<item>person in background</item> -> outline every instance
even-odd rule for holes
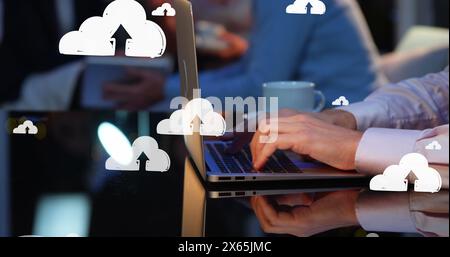
[[[271,205],[266,197],[255,197],[250,201],[264,231],[269,233],[288,234],[307,236],[337,228],[361,225],[367,231],[420,233],[426,236],[448,236],[449,140],[449,72],[448,67],[446,70],[417,79],[411,79],[396,84],[384,86],[363,101],[348,106],[314,115],[293,113],[287,117],[282,117],[267,123],[278,122],[278,129],[262,124],[262,131],[278,132],[278,140],[273,144],[261,144],[258,137],[266,133],[256,132],[251,145],[252,156],[255,169],[261,169],[267,160],[277,149],[290,150],[343,170],[356,170],[361,173],[369,175],[381,174],[389,165],[397,165],[404,155],[414,152],[420,153],[428,159],[430,165],[439,172],[442,179],[442,191],[437,194],[374,192],[344,191],[312,196],[304,194],[279,197]],[[426,146],[435,141],[442,146],[441,150],[429,151]],[[291,206],[289,211],[281,210],[279,206]]]
[[[78,86],[84,70],[84,58],[80,56],[67,56],[59,53],[59,41],[63,35],[70,31],[77,30],[82,23],[90,17],[101,15],[106,7],[113,0],[94,0],[90,1],[60,0],[36,1],[30,2],[24,1],[2,0],[2,5],[0,11],[0,74],[3,79],[0,89],[0,108],[9,110],[58,111],[78,108],[79,93],[80,89]],[[164,17],[158,17],[154,20],[161,25],[168,34],[167,38],[168,44],[168,52],[176,50],[174,19],[168,19]],[[160,0],[145,0],[140,2],[149,10],[153,10],[164,2]],[[118,48],[116,52],[119,56],[123,49]],[[115,35],[119,38],[127,35]]]
[[[224,66],[239,59],[244,55],[248,48],[248,43],[245,37],[247,36],[251,19],[250,14],[251,0],[200,0],[192,2],[195,22],[196,23],[197,49],[197,57],[199,69],[209,69]],[[166,79],[164,75],[146,70],[134,69],[127,74],[127,80],[137,81],[133,84],[124,86],[122,81],[112,81],[106,82],[103,88],[103,97],[105,100],[115,102],[118,109],[133,110],[131,111],[146,109],[151,105],[153,110],[168,110],[168,104],[162,100],[166,98],[165,89]],[[163,28],[167,37],[175,43],[176,27],[175,19],[165,19],[168,25]],[[173,1],[153,0],[146,0],[147,6],[151,6],[155,7],[165,2],[173,4]],[[176,54],[176,47],[173,47],[171,53]],[[205,39],[210,42],[207,44],[201,44]],[[207,36],[201,37],[202,41],[199,41],[199,36],[205,34]],[[165,18],[154,17],[154,19],[163,19]],[[212,45],[210,39],[213,39]],[[153,105],[159,102],[156,106]]]
[[[58,53],[58,44],[62,35],[78,26],[88,17],[95,16],[105,8],[104,1],[96,0],[87,2],[83,1],[23,1],[3,0],[3,11],[2,24],[3,36],[0,42],[0,74],[2,81],[0,88],[0,104],[17,100],[20,96],[24,97],[27,85],[38,90],[32,90],[28,97],[31,103],[23,106],[32,110],[37,107],[41,94],[43,99],[39,102],[49,102],[66,107],[70,106],[70,99],[61,99],[60,91],[56,92],[47,86],[56,77],[65,80],[76,80],[75,76],[69,75],[79,68],[70,64],[80,59],[78,57],[64,56]],[[43,74],[48,72],[53,73],[46,79]]]
[[[251,28],[252,22],[252,0],[197,0],[192,2],[193,6],[193,10],[196,20],[204,20],[220,24],[226,27],[229,31],[237,34],[246,37]]]
[[[244,97],[253,96],[262,96],[261,87],[264,82],[273,81],[299,80],[315,82],[331,101],[343,95],[352,102],[361,100],[371,92],[375,86],[381,85],[383,78],[376,67],[377,53],[364,19],[358,6],[354,0],[324,0],[328,10],[325,15],[294,15],[286,13],[286,8],[293,0],[259,0],[253,2],[253,26],[250,38],[250,45],[248,51],[242,59],[236,63],[222,69],[203,72],[200,76],[200,83],[203,97],[215,96],[220,98],[238,96]],[[180,95],[179,76],[173,76],[167,79],[162,76],[147,76],[146,81],[141,82],[139,90],[133,87],[120,87],[120,84],[109,85],[104,88],[105,96],[110,100],[115,100],[114,96],[119,97],[121,102],[125,102],[131,109],[142,109],[156,103],[150,94],[170,99]],[[221,0],[210,0],[216,2]]]
[[[236,61],[244,55],[248,48],[248,44],[247,39],[251,30],[252,18],[251,5],[252,7],[252,0],[200,0],[192,2],[196,28],[196,34],[197,38],[203,34],[201,27],[207,30],[206,34],[210,34],[212,29],[216,34],[215,37],[218,42],[208,47],[202,46],[202,42],[197,39],[197,46],[199,69],[206,69],[219,68]]]

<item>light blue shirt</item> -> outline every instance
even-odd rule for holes
[[[325,94],[329,103],[340,96],[345,96],[352,102],[363,100],[371,91],[378,78],[375,68],[375,60],[377,53],[360,10],[356,2],[352,0],[323,0],[327,7],[326,15],[295,15],[286,13],[286,8],[294,0],[256,0],[254,4],[254,28],[251,35],[250,49],[242,60],[231,66],[218,70],[204,72],[200,74],[200,83],[203,97],[214,96],[221,98],[229,96],[236,97],[261,96],[263,83],[273,81],[300,80],[316,83],[318,89]],[[170,98],[180,95],[179,76],[173,76],[167,81],[166,94]]]

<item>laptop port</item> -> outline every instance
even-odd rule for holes
[[[235,177],[235,179],[241,181],[245,180],[245,177]]]
[[[219,195],[219,197],[230,197],[233,195],[229,192],[220,192]]]
[[[231,177],[219,177],[219,181],[230,181],[231,179]]]
[[[244,196],[247,194],[244,192],[237,192],[236,191],[235,196]]]

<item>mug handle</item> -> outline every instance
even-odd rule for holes
[[[315,90],[315,94],[319,96],[321,100],[320,101],[318,105],[314,110],[314,112],[319,112],[323,110],[325,106],[326,102],[326,98],[324,94],[321,91]]]

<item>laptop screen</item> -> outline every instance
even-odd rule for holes
[[[5,130],[0,131],[0,236],[9,236],[9,222],[8,217],[9,201],[8,203],[9,195],[9,179],[8,160],[9,158],[7,149],[8,141],[8,136]],[[0,120],[6,120],[7,116],[5,111],[0,111]]]
[[[178,55],[178,61],[180,73],[180,80],[181,94],[189,100],[194,99],[194,89],[199,89],[196,49],[195,40],[194,23],[191,3],[184,0],[177,0],[175,3],[175,9],[177,10],[176,23]],[[186,146],[201,175],[205,178],[206,176],[206,169],[204,159],[203,144],[203,140],[199,133],[195,133],[190,136],[185,136],[185,140]]]

